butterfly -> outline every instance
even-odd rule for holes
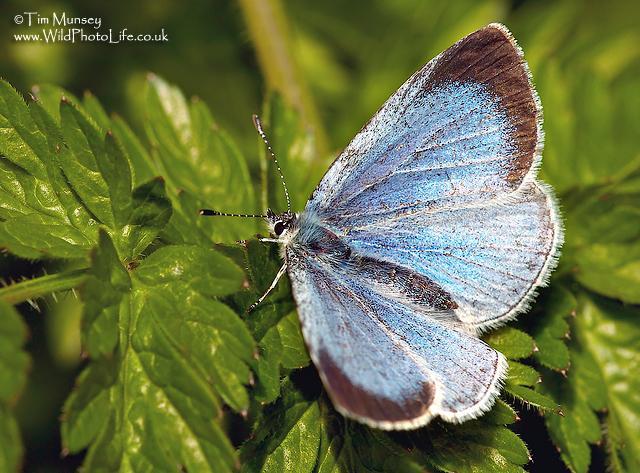
[[[491,24],[463,38],[420,69],[394,93],[331,165],[300,214],[293,213],[280,167],[289,210],[279,215],[269,210],[265,216],[273,238],[262,239],[280,244],[284,263],[270,290],[286,270],[290,280],[304,339],[327,392],[339,413],[379,429],[411,429],[423,426],[436,416],[453,423],[477,417],[492,407],[508,368],[505,357],[482,341],[478,335],[509,320],[528,308],[538,287],[544,285],[556,263],[562,240],[562,224],[553,190],[536,178],[543,146],[542,109],[521,50],[505,25]],[[277,164],[258,118],[253,120]],[[236,215],[204,210],[204,215]]]

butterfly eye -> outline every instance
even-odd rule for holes
[[[274,226],[274,231],[277,236],[279,236],[284,232],[285,228],[286,228],[284,223],[280,221],[278,221]]]

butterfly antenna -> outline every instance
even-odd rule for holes
[[[264,131],[259,117],[255,114],[253,114],[252,118],[255,127],[266,146],[269,153],[274,161],[282,183],[287,203],[287,209],[290,213],[291,209],[290,198],[284,176],[268,139]]]
[[[229,213],[221,212],[211,209],[199,209],[199,215],[204,216],[217,216],[232,217],[255,218],[267,218],[267,215],[259,214],[247,214]]]

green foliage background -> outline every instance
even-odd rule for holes
[[[335,1],[143,2],[139,6],[10,0],[0,6],[5,25],[0,39],[0,96],[0,245],[7,250],[0,260],[5,287],[0,294],[0,471],[74,471],[81,463],[87,471],[234,471],[296,472],[541,471],[640,471],[640,199],[640,44],[639,7],[629,2],[562,1],[558,2],[455,1],[339,2]],[[254,242],[234,244],[264,230],[254,221],[199,219],[194,211],[204,205],[236,212],[284,208],[280,189],[248,118],[260,109],[299,210],[335,154],[386,99],[415,69],[465,34],[492,21],[507,23],[525,51],[544,106],[546,140],[541,176],[556,188],[565,218],[566,240],[559,268],[530,313],[485,338],[510,359],[510,374],[501,399],[487,416],[458,426],[438,422],[412,433],[386,434],[345,420],[334,412],[308,359],[286,281],[255,313],[243,313],[270,282],[279,265],[276,249]],[[170,43],[126,45],[17,43],[11,34],[24,31],[10,20],[26,10],[102,17],[105,27],[143,32],[168,31]]]

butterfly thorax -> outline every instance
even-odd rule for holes
[[[307,257],[310,256],[317,259],[340,261],[345,261],[349,260],[352,254],[351,248],[337,235],[332,231],[324,226],[316,219],[307,213],[303,213],[298,220],[295,229],[295,233],[289,240],[288,245],[297,252],[302,254]]]

